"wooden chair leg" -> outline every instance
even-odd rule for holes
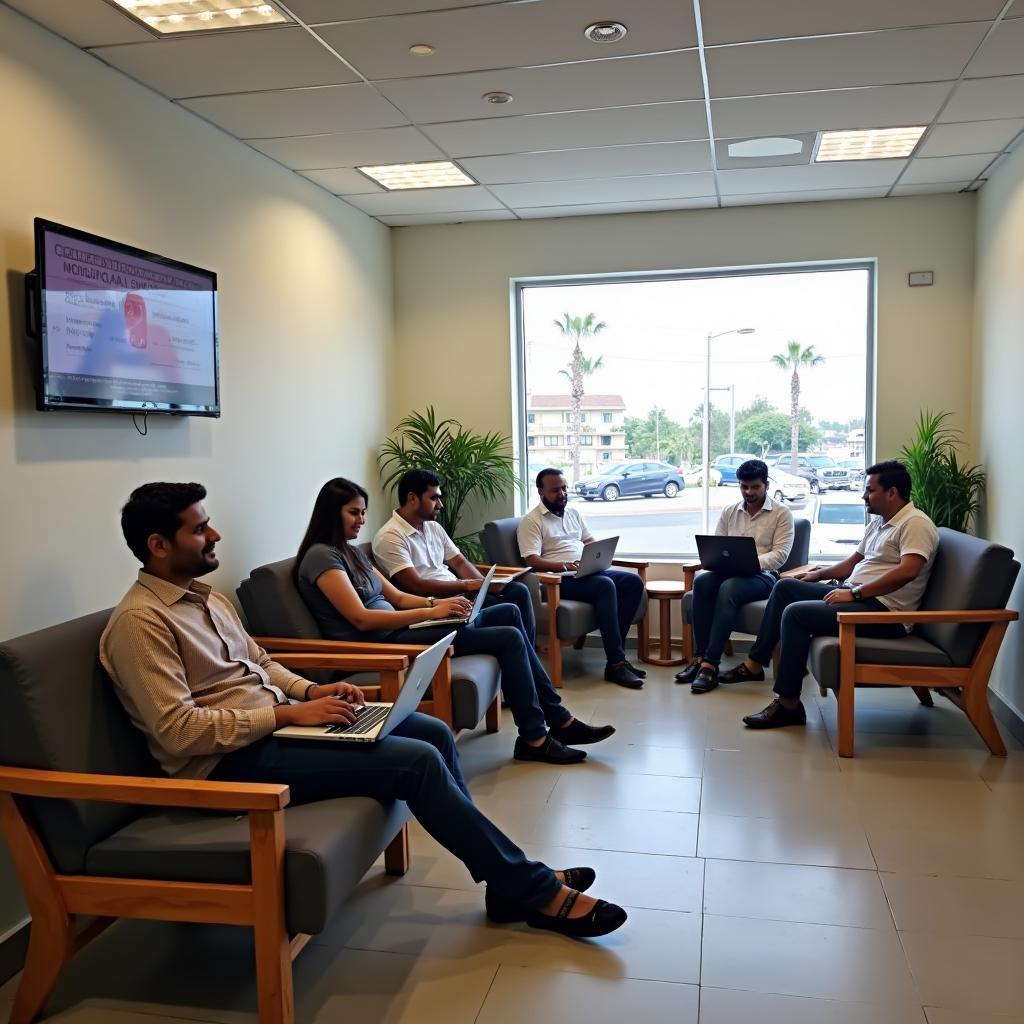
[[[934,702],[929,688],[925,687],[913,687],[913,690],[922,706],[929,707],[934,706]]]
[[[988,683],[993,664],[1009,623],[1003,622],[991,624],[971,664],[968,684],[963,687],[961,694],[964,712],[993,755],[1006,757],[1007,752],[989,706],[988,697]]]
[[[563,682],[562,650],[560,641],[557,635],[556,627],[553,623],[548,635],[548,652],[549,673],[553,685],[557,688],[562,688]]]
[[[840,623],[840,683],[837,696],[838,748],[839,757],[854,757],[854,732],[855,662],[856,655],[855,640],[855,626]]]
[[[408,825],[404,824],[384,852],[386,874],[400,876],[405,874],[409,870],[410,862],[409,837]]]
[[[574,640],[572,645],[574,650],[580,651],[584,648],[586,641],[586,635],[584,635],[579,637]]]
[[[501,698],[499,693],[486,710],[485,717],[486,733],[496,733],[500,730],[501,722]]]

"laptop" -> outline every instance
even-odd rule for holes
[[[396,702],[392,703],[367,702],[358,713],[355,723],[336,723],[314,726],[285,726],[275,731],[274,735],[283,739],[327,741],[350,743],[374,743],[384,738],[416,709],[456,634],[451,632],[415,657]]]
[[[618,543],[620,537],[616,536],[597,541],[593,541],[584,545],[578,569],[559,574],[564,578],[571,579],[581,579],[607,569],[611,566]]]
[[[485,599],[497,566],[493,564],[484,577],[483,582],[478,591],[471,611],[468,616],[454,616],[437,619],[427,620],[412,624],[409,629],[418,629],[438,627],[448,625],[465,625],[474,621],[484,606]]]
[[[748,536],[695,535],[696,542],[702,568],[714,571],[726,576],[753,576],[762,572],[754,539]]]

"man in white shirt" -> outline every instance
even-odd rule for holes
[[[705,571],[696,576],[691,611],[695,650],[695,660],[675,677],[677,682],[691,684],[691,692],[698,694],[709,692],[718,686],[718,666],[742,605],[768,598],[777,578],[777,570],[784,564],[792,549],[794,530],[792,514],[783,504],[774,502],[768,495],[768,467],[762,460],[752,459],[741,464],[736,472],[743,500],[723,510],[715,529],[716,536],[751,537],[755,540],[761,572],[752,576],[726,576],[714,571]]]
[[[742,718],[750,729],[806,724],[805,711],[799,698],[811,640],[818,635],[838,635],[837,615],[841,611],[912,611],[918,609],[931,572],[938,544],[938,534],[933,522],[910,501],[911,477],[905,466],[896,461],[886,461],[867,468],[864,501],[872,515],[860,545],[850,557],[835,565],[778,582],[768,603],[761,628],[747,660],[721,678],[722,683],[764,679],[764,666],[769,663],[776,644],[781,643],[779,667],[774,683],[775,700],[760,712]],[[894,638],[905,635],[906,629],[898,623],[859,627],[859,635]],[[826,579],[840,581],[840,586],[819,582]]]
[[[584,545],[594,540],[581,515],[568,505],[568,491],[564,475],[558,469],[546,468],[535,478],[540,501],[520,522],[517,533],[519,549],[526,564],[539,571],[564,572],[577,569]],[[606,680],[630,689],[641,689],[646,672],[629,663],[625,654],[625,639],[643,598],[643,583],[636,574],[610,569],[580,579],[565,577],[561,583],[561,595],[566,599],[586,602],[592,605],[602,638],[607,660],[604,676]]]

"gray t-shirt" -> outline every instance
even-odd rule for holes
[[[369,609],[389,611],[396,609],[383,597],[381,581],[376,574],[370,573],[368,584],[361,586],[353,579],[341,552],[337,547],[320,543],[312,545],[300,563],[298,575],[298,587],[300,594],[311,612],[324,638],[334,640],[385,640],[395,631],[381,630],[361,632],[340,613],[317,586],[317,581],[324,572],[337,569],[349,576],[364,606]]]

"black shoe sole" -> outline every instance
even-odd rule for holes
[[[716,680],[708,685],[699,685],[695,684],[691,685],[691,693],[696,694],[702,694],[710,692],[717,688],[720,683]]]
[[[518,752],[514,752],[513,756],[514,760],[526,763],[539,763],[557,765],[567,765],[580,763],[585,760],[587,756],[586,752],[580,751],[575,751],[574,754],[578,756],[566,757],[555,755],[523,755]]]

